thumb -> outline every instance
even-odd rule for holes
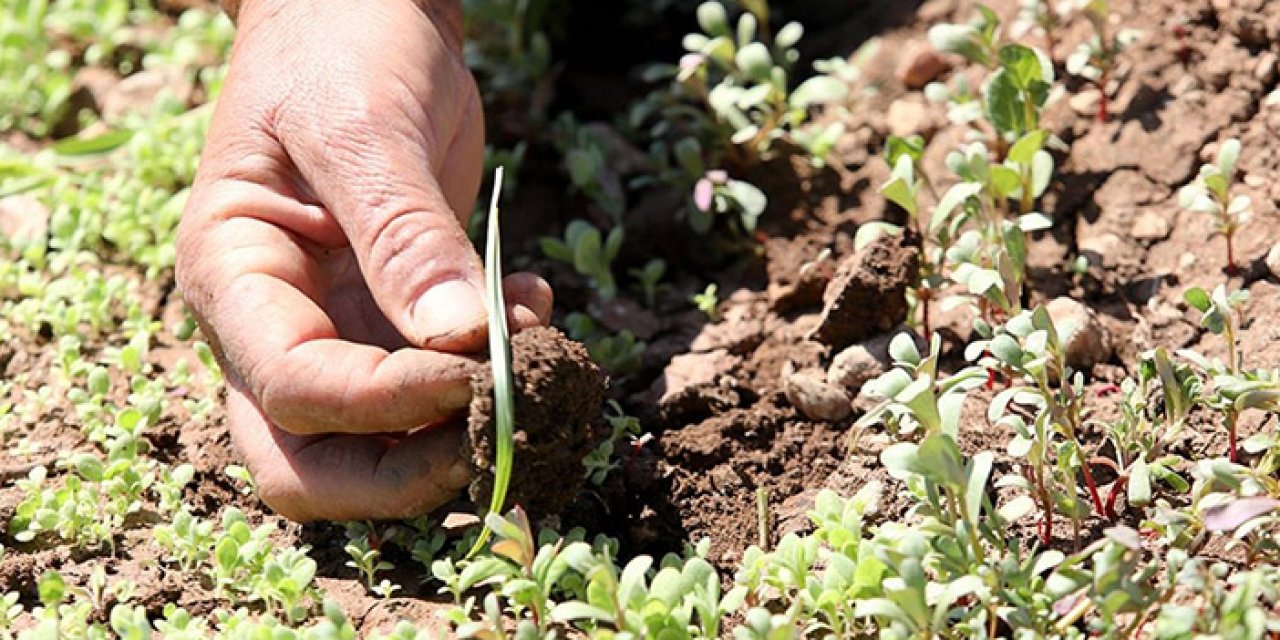
[[[477,350],[485,343],[487,314],[481,263],[460,221],[469,213],[478,190],[483,150],[483,125],[474,118],[460,117],[454,123],[452,139],[439,140],[414,125],[415,118],[371,118],[364,114],[345,122],[342,117],[320,135],[288,146],[306,147],[306,154],[291,153],[310,186],[339,223],[352,246],[364,278],[378,307],[410,344],[420,347],[455,352]]]
[[[381,310],[403,336],[414,346],[450,351],[467,351],[481,347],[486,335],[487,310],[484,296],[483,272],[478,256],[447,201],[427,189],[417,193],[402,187],[395,203],[367,209],[342,226],[351,228],[348,234],[370,291]],[[402,176],[419,184],[433,184],[431,176]]]

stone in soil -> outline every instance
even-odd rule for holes
[[[539,327],[513,335],[511,342],[515,396],[515,439],[514,462],[507,500],[508,505],[519,504],[535,518],[558,514],[576,497],[585,479],[582,461],[601,441],[606,434],[600,422],[606,382],[604,376],[581,344],[570,340],[556,329]],[[477,476],[470,488],[471,499],[487,506],[492,488],[496,449],[493,407],[493,382],[487,366],[484,372],[472,379],[473,396],[463,453]]]
[[[906,291],[918,272],[919,252],[904,236],[885,236],[881,237],[840,264],[824,295],[825,306],[817,327],[808,337],[833,349],[843,349],[847,346],[885,332],[905,321],[907,312]]]
[[[828,383],[823,372],[815,369],[792,373],[785,376],[784,388],[787,399],[802,415],[813,420],[835,422],[845,419],[852,413],[851,397],[843,387]]]
[[[927,44],[920,43],[910,46],[896,69],[896,77],[907,89],[914,90],[920,89],[950,69],[950,64],[944,56]]]
[[[1067,364],[1074,369],[1087,372],[1094,366],[1110,359],[1112,352],[1111,336],[1104,326],[1100,323],[1092,309],[1077,301],[1066,297],[1059,297],[1046,304],[1046,310],[1064,341],[1064,347]]]
[[[842,387],[854,394],[858,393],[867,382],[887,372],[892,366],[892,359],[889,353],[889,344],[897,334],[908,331],[917,344],[917,348],[923,353],[927,348],[922,339],[907,327],[900,328],[848,347],[835,356],[827,371],[826,378],[828,383]]]
[[[29,194],[20,194],[0,198],[0,238],[21,245],[39,240],[47,234],[51,212],[38,198]]]

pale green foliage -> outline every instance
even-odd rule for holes
[[[1228,269],[1234,271],[1235,265],[1232,243],[1235,234],[1252,215],[1252,206],[1250,197],[1235,192],[1235,176],[1241,150],[1239,139],[1231,138],[1220,144],[1215,162],[1202,165],[1195,180],[1181,189],[1178,195],[1179,205],[1196,212],[1214,216],[1215,230],[1226,238],[1228,246]]]
[[[540,247],[547,257],[570,265],[580,274],[589,278],[593,287],[603,299],[609,300],[617,295],[617,287],[611,265],[622,245],[624,233],[621,227],[615,227],[605,236],[586,220],[572,220],[567,226],[563,239],[550,237],[540,238]]]
[[[761,22],[761,15],[767,16],[767,4],[762,2],[737,16],[734,23],[726,5],[718,0],[709,0],[698,7],[697,16],[702,33],[688,34],[683,41],[688,53],[681,61],[677,79],[693,88],[694,92],[703,97],[717,119],[732,131],[730,139],[754,154],[766,154],[775,143],[806,122],[810,106],[841,103],[848,95],[848,87],[841,79],[827,75],[816,75],[791,88],[790,74],[799,54],[795,47],[803,34],[803,26],[789,22],[770,37],[761,32],[768,28],[768,22]],[[820,152],[815,157],[822,158],[843,131],[842,126],[801,137],[809,149]]]

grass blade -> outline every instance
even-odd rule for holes
[[[501,250],[499,232],[499,202],[503,179],[503,167],[498,167],[495,172],[494,184],[488,218],[485,257],[486,282],[489,305],[488,331],[494,394],[494,418],[496,430],[496,467],[488,512],[501,514],[509,485],[514,451],[514,398],[509,331],[506,318],[501,269]],[[486,524],[467,556],[474,556],[492,536],[492,529]]]

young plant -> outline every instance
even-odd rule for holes
[[[647,306],[653,308],[655,304],[657,292],[667,286],[660,283],[666,271],[666,262],[660,258],[651,258],[643,267],[631,269],[628,273],[634,278],[640,286]]]
[[[923,356],[909,333],[900,333],[891,340],[889,351],[894,363],[894,368],[867,383],[861,392],[871,397],[880,399],[880,403],[856,422],[855,427],[862,428],[883,423],[891,434],[898,438],[914,436],[919,430],[924,435],[939,433],[954,438],[958,437],[960,413],[968,392],[981,385],[987,374],[980,368],[968,367],[944,379],[940,376],[938,366],[941,349],[941,338],[936,334],[931,338],[929,351]]]
[[[975,7],[978,13],[970,22],[963,24],[945,23],[932,26],[928,33],[928,39],[933,47],[941,51],[956,54],[974,64],[993,69],[998,65],[998,52],[1002,44],[999,16],[989,7],[980,4]]]
[[[485,259],[486,277],[489,301],[489,347],[494,388],[494,413],[496,450],[493,486],[488,510],[490,514],[500,514],[504,505],[511,475],[514,451],[514,383],[509,333],[505,311],[506,307],[502,284],[499,206],[503,170],[500,166],[495,173],[493,195],[491,199]],[[492,530],[486,519],[486,524],[467,556],[474,556],[486,543]],[[598,244],[598,232],[595,236]]]
[[[1071,369],[1066,362],[1065,342],[1078,327],[1056,327],[1043,306],[1013,317],[1003,326],[994,329],[982,322],[975,327],[983,338],[966,347],[966,356],[988,368],[999,368],[1013,375],[1014,385],[996,395],[988,409],[988,420],[1012,428],[1016,434],[1009,446],[1011,455],[1028,458],[1028,464],[1025,468],[1026,486],[1040,503],[1044,516],[1040,530],[1046,545],[1050,539],[1054,507],[1063,508],[1072,519],[1078,533],[1080,520],[1084,514],[1077,507],[1076,472],[1082,475],[1095,512],[1100,516],[1115,517],[1102,498],[1091,470],[1091,455],[1079,440],[1085,425],[1087,406],[1082,374]],[[1055,491],[1054,476],[1064,479],[1069,491],[1065,493]],[[1023,416],[1027,411],[1030,416],[1031,426]],[[1061,436],[1062,442],[1054,443],[1053,436]]]
[[[596,323],[588,314],[573,312],[566,316],[564,323],[568,335],[573,339],[584,343],[592,359],[607,371],[613,374],[623,375],[634,372],[640,368],[647,345],[645,341],[638,340],[630,330],[624,329],[615,334],[610,334]]]
[[[741,162],[751,165],[767,154],[776,141],[787,137],[806,122],[811,106],[843,101],[848,94],[848,86],[837,78],[826,75],[813,76],[792,89],[789,76],[800,53],[794,48],[804,33],[799,23],[788,23],[775,33],[770,33],[768,23],[760,20],[768,11],[743,12],[732,27],[726,6],[718,0],[710,0],[698,6],[697,17],[702,33],[688,34],[683,41],[688,54],[681,60],[676,79],[706,103],[717,120],[730,131],[729,141],[743,151]],[[811,149],[829,149],[827,141],[835,132],[824,132],[808,139]]]
[[[622,245],[624,234],[622,227],[615,227],[603,238],[600,231],[584,220],[576,219],[567,225],[563,239],[545,237],[540,240],[540,247],[547,257],[570,265],[580,274],[588,278],[592,286],[603,300],[611,300],[616,296],[617,288],[611,265]]]
[[[690,299],[697,308],[704,313],[711,322],[715,322],[719,320],[719,316],[718,305],[719,301],[718,294],[718,285],[715,283],[711,283],[700,293],[694,294]]]
[[[1228,294],[1224,285],[1219,285],[1211,295],[1198,288],[1189,289],[1184,296],[1188,304],[1202,313],[1201,325],[1213,333],[1222,336],[1227,344],[1227,362],[1210,361],[1189,350],[1179,353],[1206,372],[1212,378],[1212,387],[1204,394],[1206,404],[1222,413],[1228,430],[1229,459],[1233,462],[1239,461],[1237,425],[1240,414],[1247,409],[1257,409],[1273,413],[1280,410],[1280,371],[1251,370],[1245,369],[1242,352],[1237,343],[1240,322],[1237,318],[1249,298],[1247,290],[1238,290]]]
[[[381,550],[370,545],[369,539],[373,532],[366,529],[363,534],[352,537],[344,549],[351,559],[346,562],[346,566],[357,570],[361,575],[368,590],[385,598],[389,597],[400,587],[384,579],[381,583],[377,583],[377,574],[382,571],[388,571],[395,568],[393,564],[381,558]]]
[[[1179,192],[1179,205],[1194,211],[1211,215],[1215,218],[1215,231],[1223,235],[1227,246],[1227,270],[1229,275],[1234,277],[1238,272],[1234,250],[1234,235],[1251,215],[1251,199],[1246,195],[1232,195],[1237,164],[1241,150],[1239,139],[1231,138],[1220,145],[1215,163],[1202,165],[1195,181],[1183,187]]]
[[[624,413],[622,407],[615,401],[610,400],[604,417],[610,428],[610,435],[585,458],[583,462],[589,480],[596,486],[602,485],[608,474],[622,466],[615,454],[621,448],[627,446],[626,440],[636,438],[642,431],[639,420]]]
[[[1068,73],[1082,77],[1094,84],[1100,93],[1096,115],[1098,122],[1105,123],[1109,117],[1109,90],[1119,56],[1138,39],[1141,33],[1131,29],[1110,30],[1111,13],[1110,0],[1076,0],[1080,11],[1094,28],[1094,35],[1078,47],[1065,61]]]
[[[758,219],[763,213],[767,205],[767,198],[761,190],[748,182],[729,178],[726,172],[721,169],[708,172],[695,183],[692,196],[694,208],[690,220],[693,229],[699,233],[707,233],[720,215],[736,212],[742,230],[748,233],[754,232]]]
[[[949,103],[948,118],[959,124],[971,124],[984,118],[989,129],[979,133],[991,141],[1001,156],[1007,145],[1040,128],[1040,112],[1048,100],[1055,80],[1054,68],[1050,56],[1037,49],[1019,44],[1006,44],[1001,39],[999,17],[989,8],[979,4],[977,18],[969,24],[939,24],[930,29],[929,39],[935,48],[959,55],[990,70],[979,95],[973,95],[965,79],[959,80],[955,92],[938,82],[925,87],[929,100]]]
[[[566,170],[574,187],[611,216],[615,223],[619,222],[626,209],[626,197],[620,177],[610,166],[604,144],[592,130],[579,126],[571,113],[565,113],[557,121],[555,127],[555,138],[563,156]]]
[[[1119,476],[1106,499],[1106,510],[1114,512],[1119,491],[1124,488],[1129,504],[1138,507],[1146,507],[1152,502],[1157,481],[1163,482],[1179,493],[1186,492],[1190,485],[1175,471],[1183,461],[1183,457],[1168,453],[1170,446],[1183,431],[1193,408],[1202,401],[1203,380],[1187,365],[1175,362],[1164,348],[1158,348],[1142,355],[1136,379],[1125,379],[1121,384],[1120,417],[1104,425],[1115,455],[1115,468]]]
[[[1045,49],[1052,60],[1057,49],[1059,30],[1063,27],[1065,3],[1059,2],[1056,8],[1054,0],[1021,0],[1017,19],[1011,26],[1011,34],[1015,39],[1032,30],[1038,30],[1043,34],[1045,41]]]

